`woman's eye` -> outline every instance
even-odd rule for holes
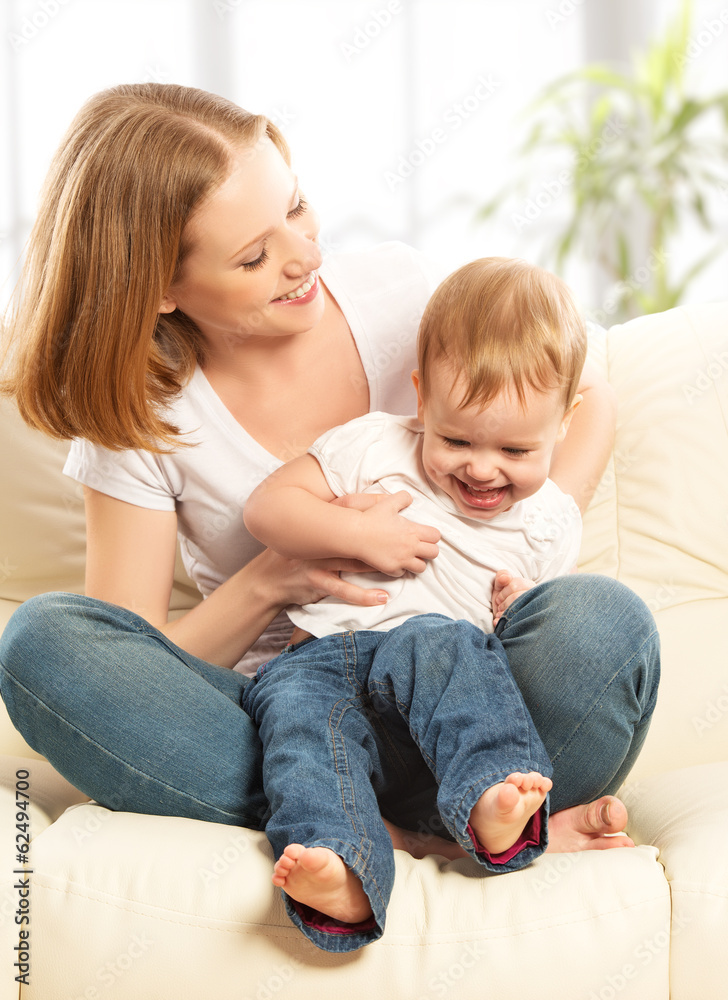
[[[307,210],[308,206],[307,202],[301,198],[300,198],[297,206],[292,210],[288,214],[288,218],[295,218],[303,214]]]
[[[268,254],[266,249],[265,248],[256,260],[249,262],[245,262],[240,265],[243,269],[250,271],[254,270],[264,265],[268,259]]]

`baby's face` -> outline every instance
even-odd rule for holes
[[[478,520],[489,520],[538,491],[548,477],[552,455],[557,442],[563,439],[574,411],[581,397],[577,396],[568,413],[564,412],[562,393],[556,390],[546,393],[527,387],[525,407],[521,407],[512,388],[505,390],[484,408],[477,404],[462,408],[455,405],[462,397],[462,386],[453,385],[447,366],[434,363],[432,369],[427,399],[423,401],[416,372],[414,378],[418,393],[418,418],[425,428],[422,458],[425,472],[430,481],[451,497],[460,512]]]

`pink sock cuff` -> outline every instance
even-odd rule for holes
[[[345,935],[373,930],[377,926],[373,915],[358,923],[348,923],[337,920],[305,904],[289,898],[292,905],[301,918],[304,924],[313,929],[324,933],[339,934]]]

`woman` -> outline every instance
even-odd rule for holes
[[[44,594],[17,610],[0,644],[1,692],[12,719],[28,742],[84,793],[112,808],[259,827],[265,812],[257,736],[239,701],[249,673],[288,641],[284,607],[332,594],[360,605],[376,603],[381,594],[344,584],[337,572],[359,566],[347,560],[292,561],[263,550],[245,531],[241,510],[255,485],[285,460],[304,452],[324,430],[371,410],[415,412],[409,388],[417,323],[433,285],[418,254],[397,244],[322,261],[316,216],[301,197],[283,138],[272,124],[208,93],[170,85],[145,84],[116,87],[91,99],[75,119],[51,167],[10,329],[9,373],[4,384],[28,423],[61,438],[74,438],[66,470],[85,486],[88,535],[86,597]],[[632,765],[646,734],[657,691],[658,655],[655,627],[645,605],[615,581],[572,576],[537,587],[518,602],[500,639],[554,766],[550,848],[568,850],[629,844],[628,838],[606,837],[624,828],[627,812],[613,795]],[[578,389],[585,398],[551,477],[584,507],[602,472],[611,445],[612,403],[604,384],[587,375]],[[166,622],[178,532],[187,568],[207,599],[175,622]]]

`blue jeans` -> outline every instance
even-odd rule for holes
[[[243,690],[250,679],[187,654],[135,613],[81,596],[55,593],[31,598],[15,612],[0,638],[0,692],[13,722],[29,744],[81,791],[108,808],[161,815],[175,815],[256,828],[264,827],[267,807],[261,776],[262,751],[256,727],[240,706]],[[653,618],[644,603],[624,586],[606,577],[574,574],[539,585],[515,601],[495,630],[506,652],[511,669],[554,768],[550,813],[617,791],[633,764],[644,740],[656,699],[659,674],[659,642]]]
[[[277,859],[289,843],[326,847],[338,854],[361,881],[372,907],[373,921],[323,928],[321,916],[283,896],[290,917],[310,940],[325,951],[351,951],[382,936],[394,876],[393,846],[381,817],[379,800],[399,798],[398,820],[412,830],[438,811],[450,836],[491,872],[508,872],[524,867],[545,850],[547,806],[542,807],[540,828],[530,845],[492,859],[477,850],[468,828],[471,810],[484,791],[514,771],[552,773],[550,762],[511,673],[500,641],[468,623],[433,614],[414,617],[389,632],[362,631],[342,633],[292,646],[262,668],[243,694],[243,707],[257,723],[264,748],[263,779],[272,814],[265,829]],[[424,759],[437,784],[436,801],[428,792],[434,783],[421,781]]]

